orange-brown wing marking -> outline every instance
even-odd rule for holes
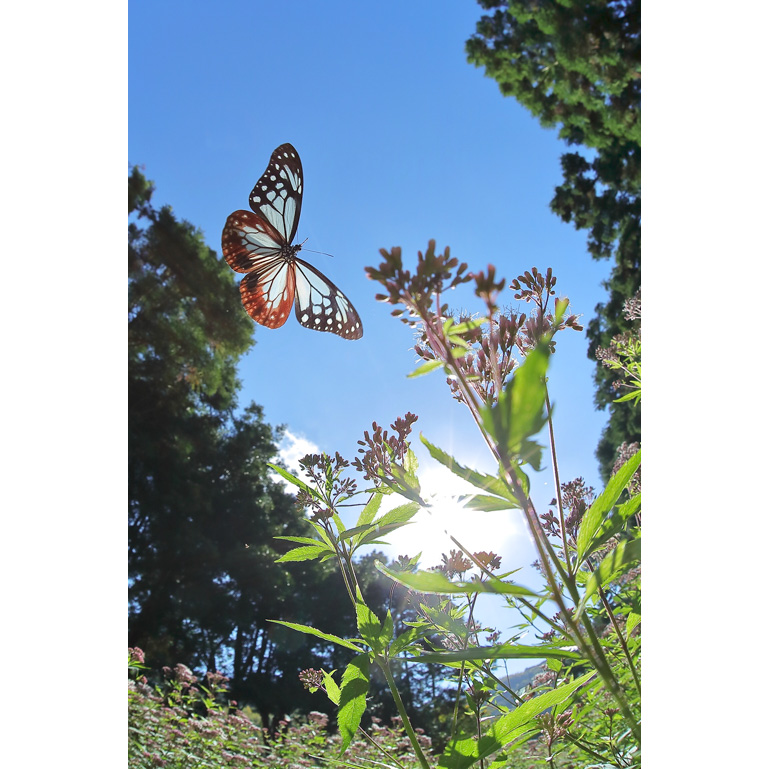
[[[232,213],[227,219],[222,235],[222,250],[224,258],[232,269],[241,273],[252,271],[282,255],[285,242],[282,237],[268,222],[252,212],[239,210]]]
[[[274,260],[247,274],[241,282],[240,290],[243,306],[251,318],[258,323],[270,328],[278,328],[286,322],[294,302],[295,290],[295,273],[294,266],[281,258]]]

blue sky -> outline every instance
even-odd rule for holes
[[[215,249],[226,215],[242,206],[275,145],[292,140],[303,157],[307,187],[299,235],[336,258],[318,264],[352,297],[367,326],[363,341],[352,344],[288,325],[274,334],[259,331],[252,372],[265,372],[255,385],[244,370],[245,397],[264,404],[270,422],[284,421],[324,447],[354,453],[356,437],[372,418],[384,422],[411,407],[428,437],[465,455],[480,450],[460,409],[447,401],[441,380],[402,381],[411,364],[407,332],[387,319],[362,271],[381,247],[399,244],[410,254],[433,237],[476,267],[492,261],[509,277],[530,264],[552,264],[577,310],[591,318],[605,269],[586,257],[583,237],[548,213],[547,204],[558,178],[559,142],[464,60],[463,45],[482,11],[473,1],[372,4],[249,3],[85,2],[13,5],[1,54],[8,76],[4,96],[6,259],[4,263],[5,379],[6,493],[6,612],[24,632],[6,634],[5,655],[14,660],[8,684],[22,714],[38,706],[38,690],[48,685],[52,627],[59,657],[82,665],[86,638],[89,668],[107,672],[110,706],[93,711],[92,688],[78,688],[79,711],[88,712],[100,761],[123,743],[126,537],[125,160],[145,164],[162,200],[202,229]],[[659,715],[669,713],[671,681],[681,682],[681,659],[690,671],[713,666],[713,638],[724,638],[723,615],[755,617],[755,594],[723,576],[739,572],[741,585],[763,585],[766,518],[759,504],[767,418],[760,397],[764,287],[767,283],[764,127],[754,108],[763,85],[766,4],[752,3],[739,35],[724,35],[723,13],[693,13],[688,5],[650,0],[644,4],[644,493],[646,502],[644,596],[646,759],[715,766],[753,759],[752,741],[723,741],[719,736],[760,729],[761,708],[720,708],[721,731],[698,744],[673,739]],[[604,420],[592,410],[591,368],[577,337],[561,346],[553,368],[559,447],[567,478],[581,473],[591,482],[592,450]],[[50,723],[58,756],[64,744],[82,753],[82,736],[65,720]],[[713,699],[711,678],[689,674],[684,689],[690,703]],[[731,683],[732,700],[751,703],[761,692],[745,675]],[[677,708],[678,732],[702,729],[699,708]],[[318,373],[341,370],[361,387],[328,387]],[[285,407],[268,388],[270,376],[291,390]],[[296,387],[302,375],[325,399],[308,401]],[[365,355],[344,359],[344,345],[364,346],[382,329]],[[38,725],[19,717],[11,725],[17,735]],[[27,761],[29,739],[9,747]]]
[[[561,177],[559,159],[566,146],[511,99],[502,97],[495,83],[466,61],[464,46],[482,12],[474,2],[391,2],[387,4],[232,2],[218,4],[132,1],[129,9],[128,156],[156,183],[155,204],[170,203],[176,214],[201,228],[209,245],[221,253],[221,231],[229,212],[247,206],[248,195],[278,144],[291,141],[303,159],[305,190],[297,241],[334,257],[303,253],[351,298],[363,320],[364,337],[355,343],[301,328],[293,316],[278,331],[256,326],[256,345],[240,366],[243,405],[251,399],[264,406],[267,422],[284,425],[305,444],[354,458],[358,440],[374,420],[385,426],[408,410],[419,415],[417,430],[465,463],[491,470],[490,458],[467,413],[451,397],[441,374],[406,380],[415,363],[411,331],[390,316],[389,306],[374,301],[379,286],[366,278],[364,267],[380,263],[379,248],[400,245],[408,264],[432,237],[475,270],[493,263],[508,281],[530,267],[554,268],[559,288],[586,323],[605,294],[601,284],[611,265],[594,261],[586,252],[585,237],[551,213],[548,204]],[[585,333],[562,333],[550,375],[562,480],[581,476],[600,489],[594,451],[607,415],[593,408],[592,364],[586,357]],[[471,549],[501,549],[506,567],[528,566],[534,557],[517,515],[473,521]],[[554,495],[550,468],[535,480],[535,498],[544,506]],[[481,310],[466,287],[446,299],[459,309]],[[416,552],[424,544],[410,529],[398,552]],[[415,447],[424,467],[431,463],[421,446]],[[517,306],[510,291],[505,301]]]

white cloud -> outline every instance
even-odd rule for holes
[[[285,465],[288,470],[295,475],[300,476],[299,460],[308,454],[315,453],[320,453],[319,447],[311,441],[303,437],[296,435],[290,431],[286,430],[278,447],[278,457]],[[275,473],[271,473],[270,477],[275,481],[283,484],[288,492],[294,493],[297,489]]]

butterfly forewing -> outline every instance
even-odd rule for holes
[[[250,272],[258,267],[264,258],[270,259],[280,257],[284,249],[282,238],[267,221],[248,211],[240,210],[232,213],[227,219],[222,236],[223,256],[231,268],[237,272]]]
[[[280,234],[285,244],[291,244],[296,233],[301,209],[303,186],[303,174],[301,162],[298,153],[291,144],[285,143],[278,147],[272,154],[268,167],[253,189],[249,197],[249,204],[254,212],[265,219]]]
[[[361,338],[363,333],[361,320],[349,299],[329,280],[307,262],[296,258],[295,263],[296,294],[295,314],[301,325],[314,330],[332,332],[344,338],[353,340]]]

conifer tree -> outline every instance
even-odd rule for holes
[[[561,159],[563,178],[551,202],[551,209],[562,219],[588,232],[588,252],[596,259],[612,258],[615,264],[606,285],[609,300],[596,306],[596,316],[587,324],[588,354],[595,361],[597,347],[608,347],[611,338],[632,328],[622,313],[624,301],[635,296],[640,287],[641,193],[641,67],[640,0],[477,0],[488,13],[478,22],[475,35],[466,42],[468,60],[498,82],[502,95],[514,97],[547,127],[557,127],[559,137],[577,150],[565,153]],[[619,444],[640,440],[640,409],[629,403],[614,404],[613,373],[599,364],[595,372],[597,406],[610,408],[610,418],[597,450],[603,476],[609,476]]]
[[[253,343],[253,323],[242,310],[238,291],[229,267],[205,244],[202,233],[187,222],[178,220],[169,207],[155,208],[151,202],[153,188],[136,167],[129,176],[129,320],[128,324],[129,424],[128,500],[129,504],[129,646],[142,648],[156,668],[184,663],[202,670],[221,669],[231,677],[230,690],[237,699],[261,709],[265,721],[285,708],[313,706],[298,680],[298,671],[319,663],[312,643],[299,633],[279,632],[268,620],[290,615],[295,621],[313,622],[316,605],[306,596],[332,574],[316,564],[283,565],[274,561],[291,546],[274,537],[310,530],[292,496],[271,478],[267,462],[276,460],[281,431],[264,422],[262,408],[254,403],[238,410],[237,362]],[[335,616],[334,608],[326,605],[326,613]]]

